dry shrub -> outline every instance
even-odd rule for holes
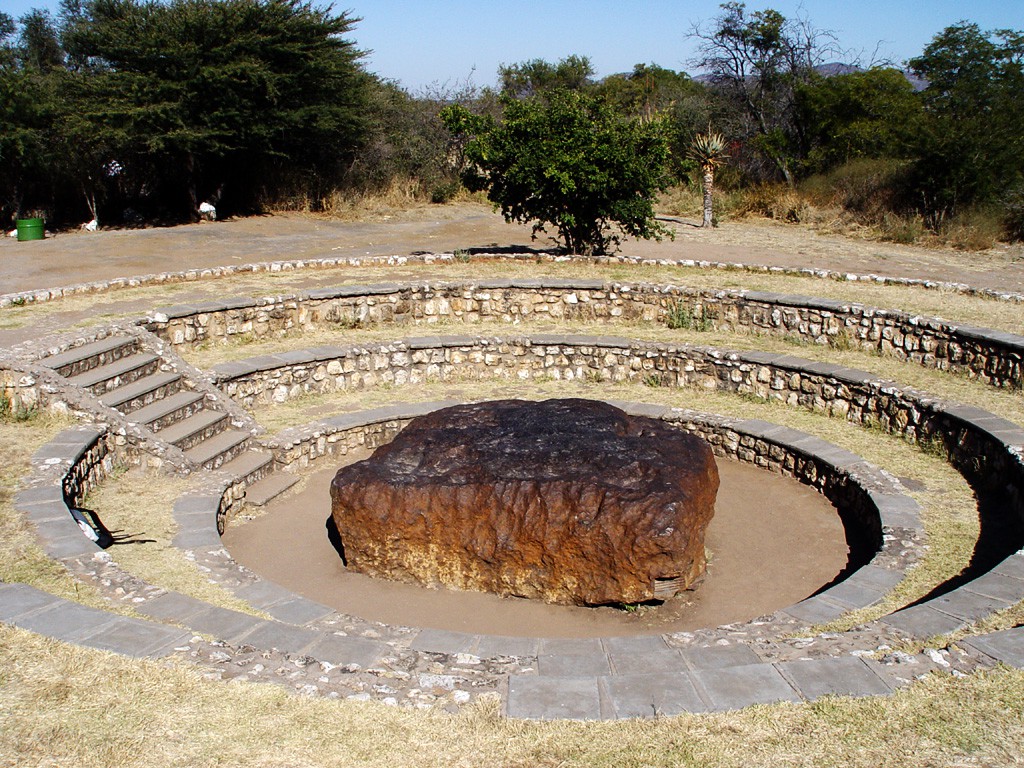
[[[860,223],[869,224],[879,223],[885,215],[900,210],[899,202],[904,164],[900,161],[889,159],[869,159],[865,158],[851,161],[827,173],[810,177],[800,185],[801,193],[815,206],[837,206],[856,217]]]
[[[879,239],[902,244],[913,244],[919,242],[928,234],[928,230],[923,220],[919,215],[903,216],[887,212],[882,215],[881,220],[876,228]]]
[[[1010,241],[1024,242],[1024,182],[1011,189],[1004,199],[1003,224],[1005,237]]]
[[[996,245],[1004,234],[1004,224],[1000,213],[990,209],[970,209],[957,214],[943,224],[937,234],[942,242],[959,250],[972,251],[988,250]]]
[[[761,216],[776,220],[797,223],[806,219],[811,206],[796,190],[783,184],[760,184],[741,191],[735,203],[734,214]]]
[[[659,212],[670,215],[678,216],[701,217],[703,208],[703,200],[700,185],[684,183],[670,188],[659,195],[657,205]],[[720,197],[716,194],[716,208],[717,210]]]

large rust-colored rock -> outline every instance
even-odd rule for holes
[[[332,510],[348,568],[377,577],[541,599],[554,603],[584,605],[639,602],[664,597],[693,583],[705,571],[704,530],[712,518],[719,480],[711,449],[704,441],[650,418],[633,417],[607,403],[570,399],[539,402],[509,400],[454,406],[414,419],[390,444],[378,448],[371,458],[339,470],[331,486]]]

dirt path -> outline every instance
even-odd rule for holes
[[[427,206],[375,216],[370,220],[355,222],[332,220],[297,214],[283,214],[167,228],[62,233],[37,242],[18,242],[12,238],[0,238],[0,294],[115,278],[215,266],[290,259],[308,259],[439,252],[494,246],[548,247],[551,242],[531,241],[529,227],[507,224],[487,207],[473,203],[444,206]],[[701,230],[688,221],[669,218],[677,239],[660,243],[626,241],[621,253],[644,258],[692,259],[826,269],[967,283],[979,287],[1024,292],[1024,246],[1016,245],[979,253],[927,249],[817,234],[809,228],[766,221],[728,222],[717,230]]]

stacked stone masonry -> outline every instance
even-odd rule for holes
[[[175,346],[215,343],[232,339],[263,339],[298,333],[311,327],[346,328],[379,324],[437,325],[454,323],[471,325],[486,321],[510,323],[541,319],[610,322],[637,320],[664,323],[671,317],[682,325],[700,325],[730,332],[784,336],[812,343],[873,351],[928,367],[961,372],[999,387],[1024,388],[1024,337],[891,310],[825,299],[752,291],[714,290],[643,284],[606,283],[601,281],[551,280],[497,280],[472,283],[426,283],[347,286],[309,291],[292,296],[220,301],[166,308],[151,315],[146,326]]]

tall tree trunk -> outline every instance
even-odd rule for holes
[[[713,200],[714,168],[706,165],[703,169],[702,179],[703,199],[703,217],[702,228],[708,228],[713,227]]]

